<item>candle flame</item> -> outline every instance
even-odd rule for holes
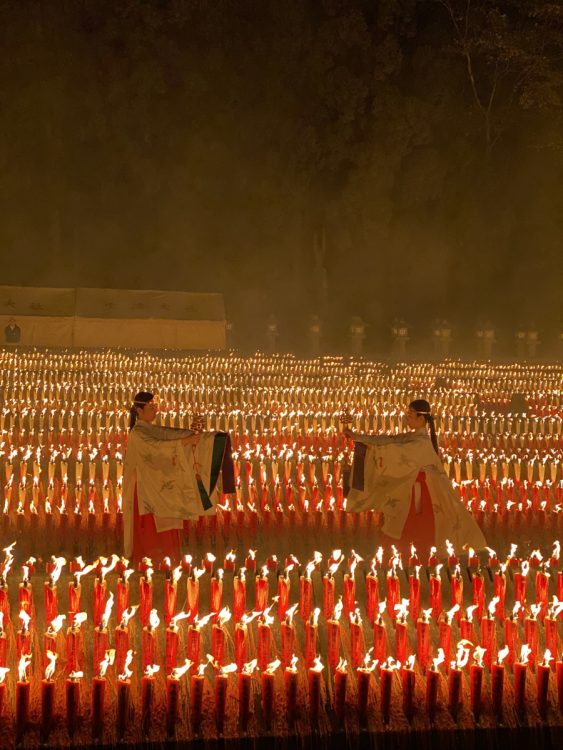
[[[190,614],[191,613],[182,611],[171,618],[171,626],[173,627],[177,627],[178,623],[179,622],[184,619],[189,618]]]
[[[552,661],[554,657],[552,655],[550,650],[546,649],[544,653],[542,664],[545,667],[549,667],[550,662]]]
[[[120,627],[126,628],[130,620],[135,614],[137,610],[139,605],[133,605],[126,610],[122,613],[122,617]]]
[[[437,580],[441,580],[441,575],[440,575],[443,564],[440,564],[436,565],[435,570],[432,574]]]
[[[105,653],[104,659],[100,662],[99,666],[98,677],[102,678],[105,676],[108,666],[113,665],[115,657],[115,649],[108,649]]]
[[[314,561],[310,561],[307,565],[306,567],[305,576],[307,579],[310,579],[313,572],[315,570],[316,564]]]
[[[233,673],[237,671],[237,665],[236,663],[232,663],[227,665],[219,666],[219,673],[222,674],[229,674]]]
[[[254,671],[257,665],[257,660],[255,659],[245,664],[244,664],[242,668],[242,673],[245,674],[249,674],[251,675]]]
[[[422,610],[422,614],[421,621],[425,623],[429,623],[432,612],[432,608],[427,608],[429,609],[424,609]]]
[[[433,671],[438,671],[438,669],[439,665],[443,663],[445,660],[445,656],[444,651],[441,647],[438,650],[438,655],[437,657],[433,659],[433,668],[432,666]]]
[[[265,673],[269,674],[273,674],[278,668],[281,664],[281,660],[277,659],[268,664],[265,670]]]
[[[22,622],[22,628],[21,626],[22,631],[27,631],[29,628],[29,624],[31,620],[31,616],[26,611],[22,609],[19,614],[19,617]]]
[[[315,627],[318,625],[318,622],[320,614],[320,608],[315,608],[310,617],[312,626]]]
[[[6,667],[0,667],[0,684],[2,684],[5,680],[5,678],[10,669]]]
[[[530,567],[529,562],[526,560],[521,563],[521,573],[524,578],[528,575]]]
[[[483,659],[486,649],[479,646],[476,646],[473,652],[473,658],[478,666],[483,667]]]
[[[310,671],[312,671],[320,673],[324,668],[320,655],[317,655],[314,660],[314,664],[313,665],[310,669]]]
[[[169,676],[173,679],[179,680],[190,668],[194,663],[188,659],[186,659],[183,665],[179,667],[175,667]],[[206,664],[200,664],[198,670],[198,674],[204,675],[203,674]]]
[[[542,608],[541,604],[535,605],[537,604],[532,604],[530,608],[531,612],[530,619],[532,620],[536,620]]]
[[[78,629],[87,619],[87,613],[85,612],[75,613],[73,622],[71,627],[74,629]]]
[[[114,600],[114,596],[111,591],[106,602],[104,613],[101,619],[101,628],[107,628],[113,606]]]
[[[512,612],[512,616],[513,618],[517,616],[519,611],[522,607],[521,603],[520,601],[516,601],[513,608]]]
[[[44,676],[46,680],[51,680],[54,673],[55,669],[56,662],[58,657],[56,653],[55,653],[50,650],[48,650],[46,655],[49,662],[46,666]]]
[[[27,682],[27,669],[31,663],[32,659],[31,654],[22,654],[18,664],[18,680],[21,682]]]
[[[149,624],[150,628],[155,629],[160,625],[160,619],[158,615],[158,613],[156,609],[151,609],[149,616]]]
[[[470,653],[470,648],[472,645],[469,641],[461,640],[457,646],[456,654],[456,658],[454,662],[452,662],[453,668],[462,669],[467,665]]]
[[[401,665],[400,662],[396,661],[393,657],[389,656],[381,665],[381,669],[384,669],[388,671],[394,671],[400,669]]]
[[[193,627],[198,629],[202,629],[209,622],[213,615],[213,613],[211,613],[207,615],[201,618],[200,619],[198,615],[197,614],[194,620]]]
[[[182,575],[182,567],[183,566],[179,565],[171,571],[171,575],[172,583],[176,585],[179,581]]]
[[[286,669],[289,671],[296,673],[297,671],[298,658],[294,653],[293,655],[290,664]]]
[[[495,615],[497,605],[500,601],[500,597],[496,596],[491,600],[491,601],[488,606],[488,609],[489,615],[492,619]]]
[[[414,669],[415,659],[416,658],[414,654],[411,654],[407,659],[406,663],[405,668],[410,670]]]
[[[532,650],[527,644],[523,644],[521,647],[519,663],[526,665],[528,664],[530,654],[531,654]]]
[[[88,574],[97,568],[97,564],[95,563],[87,566],[83,566],[80,571],[75,571],[74,576],[78,584],[80,581],[81,577]],[[77,558],[77,562],[79,559],[82,563],[82,558]]]
[[[151,665],[147,665],[145,669],[144,675],[148,677],[153,677],[160,670],[160,666],[155,664]]]
[[[498,653],[497,658],[497,663],[498,665],[502,664],[503,660],[508,656],[510,650],[507,645],[505,647],[501,649]]]
[[[452,608],[445,613],[445,621],[446,623],[451,624],[453,618],[460,608],[459,604],[456,603]]]
[[[133,660],[133,649],[128,649],[127,653],[124,666],[123,671],[118,677],[118,679],[123,680],[130,679],[133,673],[130,667]]]
[[[230,609],[227,605],[226,607],[222,608],[218,615],[218,623],[221,628],[231,619],[231,613]]]
[[[548,613],[548,617],[553,619],[557,619],[562,611],[563,613],[563,602],[559,601],[556,595],[554,595],[552,603],[549,608]]]
[[[342,596],[340,596],[338,601],[334,607],[333,614],[331,619],[335,621],[336,621],[340,620],[342,613],[343,609]]]
[[[466,620],[469,622],[473,622],[473,614],[478,605],[471,605],[466,608]]]
[[[83,672],[81,671],[72,671],[69,675],[69,680],[73,682],[75,682],[79,680],[83,677]]]
[[[455,550],[453,546],[450,541],[446,539],[445,541],[447,553],[448,557],[452,558],[456,556]]]
[[[48,626],[48,630],[50,634],[54,635],[59,632],[62,627],[63,623],[66,618],[65,614],[61,614],[54,618]]]
[[[347,669],[347,661],[345,658],[341,657],[340,656],[339,661],[337,667],[336,666],[337,671],[346,673]]]
[[[52,585],[55,585],[58,580],[59,580],[62,570],[64,566],[67,562],[64,557],[58,557],[53,560],[54,567],[50,575]]]

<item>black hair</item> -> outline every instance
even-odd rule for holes
[[[431,441],[435,451],[439,456],[438,442],[435,427],[434,416],[432,415],[429,402],[423,399],[416,399],[409,404],[409,408],[414,410],[419,415],[423,416],[428,427],[429,425]]]
[[[142,391],[135,395],[130,411],[129,430],[133,428],[137,420],[137,409],[142,408],[153,400],[154,394],[150,392]]]

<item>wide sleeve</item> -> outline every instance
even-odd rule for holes
[[[147,425],[142,425],[137,424],[135,427],[142,436],[145,441],[152,443],[174,441],[189,437],[195,434],[193,430],[168,427],[153,424]]]
[[[376,446],[395,445],[399,446],[412,441],[412,438],[410,434],[391,435],[363,435],[354,433],[354,441],[365,445]]]

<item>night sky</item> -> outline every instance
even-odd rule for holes
[[[395,0],[16,0],[0,2],[1,67],[0,72],[0,236],[2,283],[223,291],[229,316],[250,340],[269,312],[276,312],[289,345],[312,311],[344,330],[351,315],[361,314],[374,332],[387,330],[395,314],[425,331],[436,316],[447,317],[463,331],[488,318],[508,331],[531,321],[554,334],[563,313],[563,3],[538,0]]]

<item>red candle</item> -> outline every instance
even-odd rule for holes
[[[547,716],[548,704],[548,697],[549,683],[551,654],[547,649],[544,656],[543,662],[537,664],[536,671],[537,702],[538,712],[541,718],[545,720]]]
[[[130,696],[131,682],[129,678],[122,675],[117,679],[117,702],[116,725],[116,732],[118,740],[123,740],[127,730],[130,710]]]
[[[520,660],[514,664],[514,704],[516,712],[519,717],[524,715],[526,710],[526,686],[527,666],[529,650],[526,644],[522,648],[522,652]]]
[[[216,575],[211,579],[210,590],[210,608],[212,613],[216,613],[214,616],[214,621],[217,619],[222,608],[223,586],[223,573],[222,569],[218,569]]]
[[[394,623],[396,616],[396,612],[395,607],[399,604],[401,600],[400,585],[398,576],[395,573],[394,567],[388,574],[386,578],[387,602],[387,611],[390,618]]]
[[[355,580],[352,573],[350,574],[345,574],[343,581],[343,596],[344,612],[347,619],[356,609],[356,589]]]
[[[481,713],[482,697],[483,671],[482,659],[483,651],[480,647],[477,647],[474,653],[475,663],[470,666],[470,698],[471,710],[474,716],[475,722],[479,723]]]
[[[131,570],[125,570],[119,578],[117,582],[117,596],[116,617],[117,623],[121,622],[124,613],[129,607],[129,583],[128,578],[134,572]]]
[[[395,658],[400,664],[404,664],[407,658],[408,644],[408,630],[406,616],[402,615],[397,619],[395,627]]]
[[[106,581],[96,578],[94,584],[94,594],[93,619],[94,627],[98,627],[101,623],[106,606],[107,586]]]
[[[262,568],[261,575],[257,576],[255,580],[255,604],[254,611],[262,612],[267,608],[269,593],[269,582],[267,565]]]
[[[407,665],[403,667],[401,671],[402,685],[402,701],[403,711],[408,722],[411,722],[414,716],[415,679],[414,664],[414,655],[407,660]]]
[[[48,741],[52,730],[54,715],[55,693],[55,683],[50,676],[42,680],[41,687],[41,738],[44,743]]]
[[[304,648],[305,664],[307,668],[313,667],[314,660],[317,653],[318,625],[318,617],[320,613],[320,609],[317,608],[311,615],[309,621],[305,623],[305,650]]]
[[[226,700],[228,685],[228,674],[222,671],[220,671],[215,677],[214,693],[215,701],[215,718],[217,730],[221,734],[223,730],[226,710]]]
[[[262,708],[264,724],[268,729],[271,727],[275,700],[275,693],[274,672],[280,664],[279,659],[268,665],[267,669],[261,674],[261,688]]]
[[[211,652],[214,662],[220,667],[224,664],[225,656],[225,634],[224,625],[230,618],[230,611],[226,609],[220,612],[218,624],[212,625],[211,644]]]
[[[159,669],[158,665],[151,665],[147,667],[142,678],[141,697],[141,731],[143,737],[148,738],[150,734],[151,725],[153,716],[153,709],[155,689],[155,679],[154,675]]]
[[[272,637],[271,626],[270,628],[269,619],[258,623],[258,645],[257,649],[258,655],[258,666],[261,671],[265,670],[270,660]],[[270,621],[274,621],[272,617]]]
[[[179,702],[180,679],[174,673],[166,677],[166,732],[168,739],[175,736]],[[195,732],[198,732],[201,724],[201,702],[199,706],[199,713],[197,716],[193,706],[194,700],[194,679],[200,680],[195,674],[192,678],[192,693],[191,698],[192,708],[191,712],[192,726]],[[203,681],[201,681],[201,691],[203,691]]]
[[[289,607],[290,587],[290,580],[288,575],[281,574],[278,579],[278,588],[277,592],[278,600],[278,618],[280,622],[284,620]],[[293,568],[293,565],[289,565],[289,569]],[[288,569],[286,569],[287,574]]]
[[[286,705],[286,718],[287,722],[290,727],[294,724],[297,712],[297,697],[298,677],[296,665],[297,661],[296,656],[292,660],[292,665],[284,669],[284,681]]]
[[[152,609],[153,588],[152,581],[152,568],[147,568],[139,583],[140,595],[140,620],[143,627],[147,626],[149,623],[150,613]]]
[[[491,677],[492,703],[493,713],[498,723],[502,723],[503,715],[503,701],[504,679],[504,666],[502,663],[508,652],[506,647],[499,651],[496,662],[492,664]]]
[[[364,726],[367,722],[367,718],[369,698],[369,688],[372,670],[369,666],[364,668],[359,668],[356,670],[357,678],[357,701],[358,717],[360,726]]]
[[[519,602],[521,608],[520,611],[520,616],[522,618],[526,607],[527,593],[527,578],[529,570],[529,563],[525,560],[521,566],[521,571],[514,571],[514,594],[515,602]]]
[[[474,631],[473,614],[474,610],[477,608],[473,605],[466,608],[466,617],[464,618],[462,617],[460,621],[460,636],[462,640],[466,640],[470,642],[475,642],[476,639]]]
[[[236,623],[234,630],[234,639],[235,661],[239,670],[242,670],[243,666],[247,659],[247,627],[246,622],[244,619],[242,623]]]
[[[187,657],[193,664],[197,664],[200,662],[201,652],[201,630],[198,623],[188,626],[187,639]]]
[[[504,627],[504,635],[505,645],[508,649],[506,658],[507,662],[511,667],[514,663],[514,661],[517,645],[518,636],[517,627],[517,623],[515,617],[515,612],[512,615],[505,618]]]
[[[389,663],[393,661],[390,658],[387,663],[389,666],[385,665],[381,667],[380,674],[381,686],[380,705],[383,724],[388,726],[390,719],[390,710],[391,700],[392,680],[394,671],[394,667]]]
[[[75,614],[81,610],[81,585],[77,576],[74,576],[74,580],[68,583],[68,597],[69,601],[68,610],[69,622],[72,623]]]
[[[546,648],[553,654],[558,654],[558,642],[557,619],[548,615],[544,618],[545,644]]]
[[[432,611],[432,615],[437,621],[442,610],[442,602],[441,583],[440,570],[442,565],[436,566],[436,571],[431,574],[429,582],[430,600],[430,607]]]
[[[379,588],[376,570],[372,570],[366,577],[366,612],[369,623],[374,621],[378,607],[379,599]]]
[[[299,613],[303,621],[307,621],[308,620],[312,610],[312,582],[310,577],[309,566],[307,568],[307,575],[300,577]]]
[[[236,624],[240,621],[244,614],[246,607],[246,584],[244,572],[244,568],[242,568],[238,577],[235,575],[233,582],[233,618]],[[239,669],[243,666],[240,664]]]
[[[500,570],[495,571],[494,578],[494,597],[498,598],[496,609],[496,616],[499,622],[503,620],[505,608],[506,588],[506,576],[504,571],[507,566],[502,565]]]
[[[165,635],[165,671],[168,676],[176,666],[179,641],[179,627],[173,622],[166,628]]]
[[[6,666],[7,661],[7,639],[6,634],[2,627],[3,616],[0,613],[0,669]],[[45,647],[45,654],[47,650]]]
[[[177,585],[176,581],[169,579],[165,579],[164,598],[164,617],[165,623],[167,627],[176,613],[177,591]]]
[[[26,576],[23,582],[19,584],[19,604],[20,610],[23,610],[31,616],[33,604],[33,599],[31,586]],[[27,566],[23,566],[25,571],[27,570]]]
[[[347,676],[347,665],[346,660],[341,659],[335,672],[334,693],[334,708],[335,714],[339,722],[343,722],[345,714],[346,706]]]
[[[452,666],[449,672],[448,683],[448,707],[454,721],[457,721],[462,692],[462,670],[456,666]]]
[[[434,659],[432,668],[426,671],[427,680],[426,685],[426,707],[429,721],[433,724],[436,714],[440,674],[438,670],[438,667],[441,662],[440,656],[436,659]]]
[[[16,684],[16,737],[20,738],[26,730],[29,722],[30,688],[30,684],[27,678],[26,671],[31,659],[28,660],[28,654],[21,657],[19,665],[19,678]]]
[[[310,719],[314,725],[318,722],[320,706],[321,692],[321,673],[323,666],[320,657],[316,657],[314,666],[308,668],[309,713]]]
[[[430,655],[430,627],[428,619],[432,610],[428,609],[423,611],[422,617],[417,620],[417,660],[423,673],[426,671]]]
[[[448,613],[439,623],[439,647],[444,651],[444,658],[446,665],[449,665],[451,658],[451,649],[452,633],[451,620]]]
[[[323,588],[323,616],[328,620],[331,616],[333,612],[335,604],[335,584],[333,576],[331,574],[327,574],[322,578]]]
[[[556,662],[556,670],[557,690],[559,710],[560,714],[563,714],[563,662],[561,659]]]
[[[44,606],[45,620],[48,624],[58,616],[58,609],[57,586],[51,582],[47,581],[44,584]]]
[[[538,625],[537,616],[539,609],[536,605],[532,605],[532,615],[525,618],[524,625],[524,640],[530,648],[530,662],[533,666],[535,663],[538,650]]]
[[[385,606],[385,602],[381,602],[379,606],[379,615],[374,623],[373,644],[373,653],[375,661],[381,664],[387,658],[387,632],[382,619],[382,613]]]
[[[484,661],[489,670],[496,657],[497,644],[496,633],[496,623],[494,617],[489,615],[484,617],[481,622],[481,645],[485,650]],[[496,607],[496,603],[493,599],[489,608],[494,611]]]
[[[242,731],[246,731],[249,723],[250,715],[251,684],[252,674],[256,665],[256,659],[243,666],[242,672],[238,673],[238,687],[239,709],[239,726]]]
[[[456,605],[458,606],[458,610],[456,612],[456,619],[459,624],[461,617],[461,613],[463,605],[463,579],[458,565],[454,574],[451,579],[451,590],[452,598],[451,596],[452,608]]]
[[[362,665],[363,640],[363,634],[362,623],[359,608],[350,617],[350,645],[351,661],[354,669]]]
[[[148,666],[154,664],[156,660],[156,647],[157,629],[160,622],[156,610],[152,609],[150,614],[149,624],[143,628],[142,633],[141,661],[143,674]]]
[[[420,610],[420,581],[419,574],[420,566],[415,567],[415,574],[409,575],[409,609],[412,620],[416,622],[418,618]]]
[[[475,572],[472,577],[473,603],[476,607],[476,614],[479,620],[482,618],[485,605],[485,597],[484,578],[480,572]]]
[[[341,637],[339,617],[340,617],[340,611],[337,603],[335,610],[334,617],[327,622],[328,663],[331,668],[335,669],[339,661],[340,655],[340,643]]]
[[[73,625],[67,629],[66,640],[66,649],[67,669],[68,673],[76,672],[82,663],[81,626],[87,617],[86,613],[76,613]]]
[[[281,642],[281,660],[284,667],[289,666],[295,649],[296,636],[295,635],[295,627],[289,617],[286,621],[280,624]]]
[[[71,672],[66,682],[66,723],[68,735],[72,739],[78,727],[80,716],[80,679],[82,676],[82,672]]]

